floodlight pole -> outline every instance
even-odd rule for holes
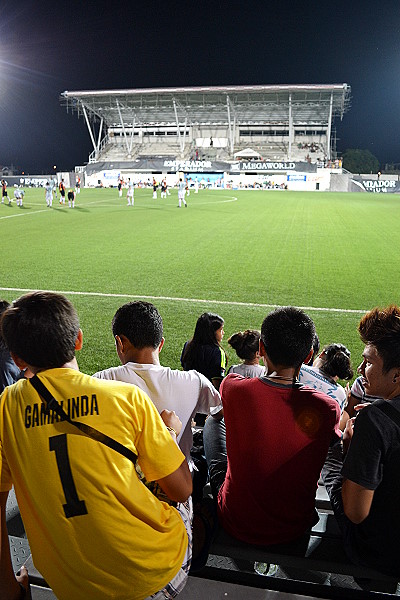
[[[234,144],[235,124],[235,116],[234,118],[233,127],[232,124],[230,108],[231,101],[230,103],[230,98],[227,94],[227,105],[228,121],[229,133],[230,145],[231,153],[233,156],[234,148]]]
[[[86,109],[83,103],[82,104],[82,108],[83,112],[86,122],[87,126],[91,139],[95,153],[95,158],[97,159],[98,150],[98,146],[96,145],[94,137],[90,124],[87,114]]]
[[[187,123],[188,119],[186,115],[185,119],[184,128],[184,132],[182,142],[182,148],[181,152],[183,153],[184,151],[186,139],[187,125]]]
[[[173,100],[173,104],[176,122],[177,127],[177,131],[178,139],[180,147],[181,153],[183,153],[184,147],[184,142],[182,142],[179,124],[177,109],[176,102],[174,98]]]
[[[129,148],[129,146],[125,129],[120,108],[119,101],[118,103],[118,98],[116,98],[116,103],[119,115],[120,121],[122,128],[127,152],[130,153]]]
[[[101,137],[102,133],[103,123],[104,119],[102,117],[101,119],[99,129],[98,139],[97,150],[97,152],[100,147]]]
[[[289,93],[289,138],[288,153],[288,157],[289,161],[291,161],[292,155],[292,147],[293,127],[292,104],[292,95],[293,94]]]
[[[333,92],[331,92],[330,101],[329,116],[328,120],[327,139],[327,159],[330,160],[331,158],[331,134],[332,124],[333,102]]]

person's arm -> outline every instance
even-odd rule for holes
[[[200,373],[196,373],[199,378],[200,386],[199,396],[195,412],[209,415],[217,420],[221,420],[223,417],[223,409],[220,395],[214,384],[209,381],[205,376]]]
[[[185,502],[192,493],[192,477],[186,459],[183,459],[183,461],[178,469],[169,475],[156,481],[168,497],[175,502]],[[177,444],[176,439],[181,430],[182,424],[179,418],[174,411],[165,410],[162,411],[160,415],[166,426],[170,432],[172,438]]]
[[[0,512],[1,510],[0,522],[0,600],[18,600],[29,596],[25,595],[29,592],[28,573],[25,567],[21,567],[21,574],[17,578],[14,574],[11,560],[8,535],[6,523],[6,505],[8,492],[0,492]]]
[[[369,514],[374,494],[374,490],[367,489],[358,484],[351,481],[352,480],[344,479],[342,485],[342,496],[344,511],[347,517],[355,524],[359,524],[365,520]]]
[[[368,516],[370,511],[374,494],[374,490],[365,487],[347,478],[345,474],[344,475],[342,486],[342,498],[345,515],[355,524],[359,524],[365,520]],[[349,449],[356,450],[350,446],[353,440],[356,417],[352,417],[347,423],[343,435],[343,453],[345,457]],[[366,438],[366,442],[370,446],[374,447],[374,441],[371,435],[366,434],[361,439],[362,444]],[[354,410],[363,409],[368,405],[355,404]],[[365,455],[364,444],[361,447],[361,456]],[[359,465],[360,461],[356,458],[356,464]],[[375,462],[369,458],[369,464]],[[358,440],[358,447],[360,446],[360,437]],[[353,475],[352,470],[349,475]]]
[[[220,420],[224,417],[224,413],[222,405],[219,407],[215,407],[210,409],[210,416],[216,420]]]
[[[185,502],[192,493],[193,488],[192,479],[186,459],[184,458],[182,463],[178,469],[169,475],[157,481],[157,482],[168,497],[172,500],[178,502]]]
[[[219,391],[220,386],[223,379],[223,377],[213,377],[211,380],[212,383],[217,391]]]
[[[361,399],[353,395],[350,390],[350,392],[347,396],[347,403],[344,409],[344,411],[348,414],[350,418],[354,417],[355,415],[354,407],[361,402]]]

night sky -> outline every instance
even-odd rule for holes
[[[349,83],[352,89],[351,107],[341,124],[337,119],[338,151],[355,147],[369,149],[383,163],[400,161],[400,0],[376,2],[352,0],[335,2],[283,0],[257,2],[191,1],[185,3],[172,1],[86,2],[72,0],[65,2],[2,0],[0,4],[0,165],[14,164],[29,173],[51,172],[54,164],[60,170],[71,170],[75,165],[84,164],[93,148],[84,120],[70,114],[60,105],[59,94],[64,91],[172,86],[322,83]]]

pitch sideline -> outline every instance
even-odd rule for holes
[[[94,292],[57,290],[40,290],[29,288],[0,287],[0,291],[14,291],[23,293],[27,293],[33,291],[45,291],[67,295],[102,297],[121,298],[125,298],[139,300],[143,300],[179,302],[184,302],[198,304],[213,304],[225,306],[238,306],[252,308],[269,308],[274,309],[283,305],[273,304],[232,301],[199,299],[163,296],[126,294]],[[347,309],[328,307],[307,307],[299,306],[300,310],[319,312],[332,312],[352,314],[365,314],[368,309]]]
[[[0,216],[0,220],[42,213],[43,212],[49,212],[47,206],[47,209],[39,210],[35,210],[31,213],[24,212],[10,215]],[[228,200],[215,200],[208,202],[196,202],[195,205],[196,206],[211,204],[231,203],[232,202],[238,201],[238,198],[234,196],[228,196]],[[81,206],[83,207],[88,206],[96,204],[103,204],[109,200],[107,199],[105,200],[98,200],[86,203]],[[43,206],[43,203],[35,202],[28,202],[26,206]],[[122,208],[126,205],[119,205],[109,204],[105,207]],[[168,203],[164,206],[175,206],[175,203]],[[57,202],[55,202],[54,208],[58,208]],[[155,206],[149,206],[149,208],[153,208]],[[157,207],[160,205],[156,205]]]

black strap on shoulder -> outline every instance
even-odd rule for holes
[[[383,412],[399,427],[400,427],[400,412],[391,405],[390,402],[383,400],[378,400],[373,403],[373,406],[375,406],[381,410]]]
[[[53,411],[59,416],[61,420],[64,420],[76,427],[87,436],[111,448],[125,457],[135,464],[137,460],[137,455],[132,451],[117,441],[94,428],[84,423],[77,421],[72,421],[68,415],[39,378],[36,375],[29,379],[29,380],[41,398],[45,403],[47,409]]]
[[[268,378],[266,375],[262,375],[257,378],[261,380],[261,381],[265,383],[274,385],[288,389],[300,389],[304,387],[305,387],[303,383],[300,382],[295,379],[290,383],[286,384],[284,384],[278,380],[274,382],[272,378]]]

